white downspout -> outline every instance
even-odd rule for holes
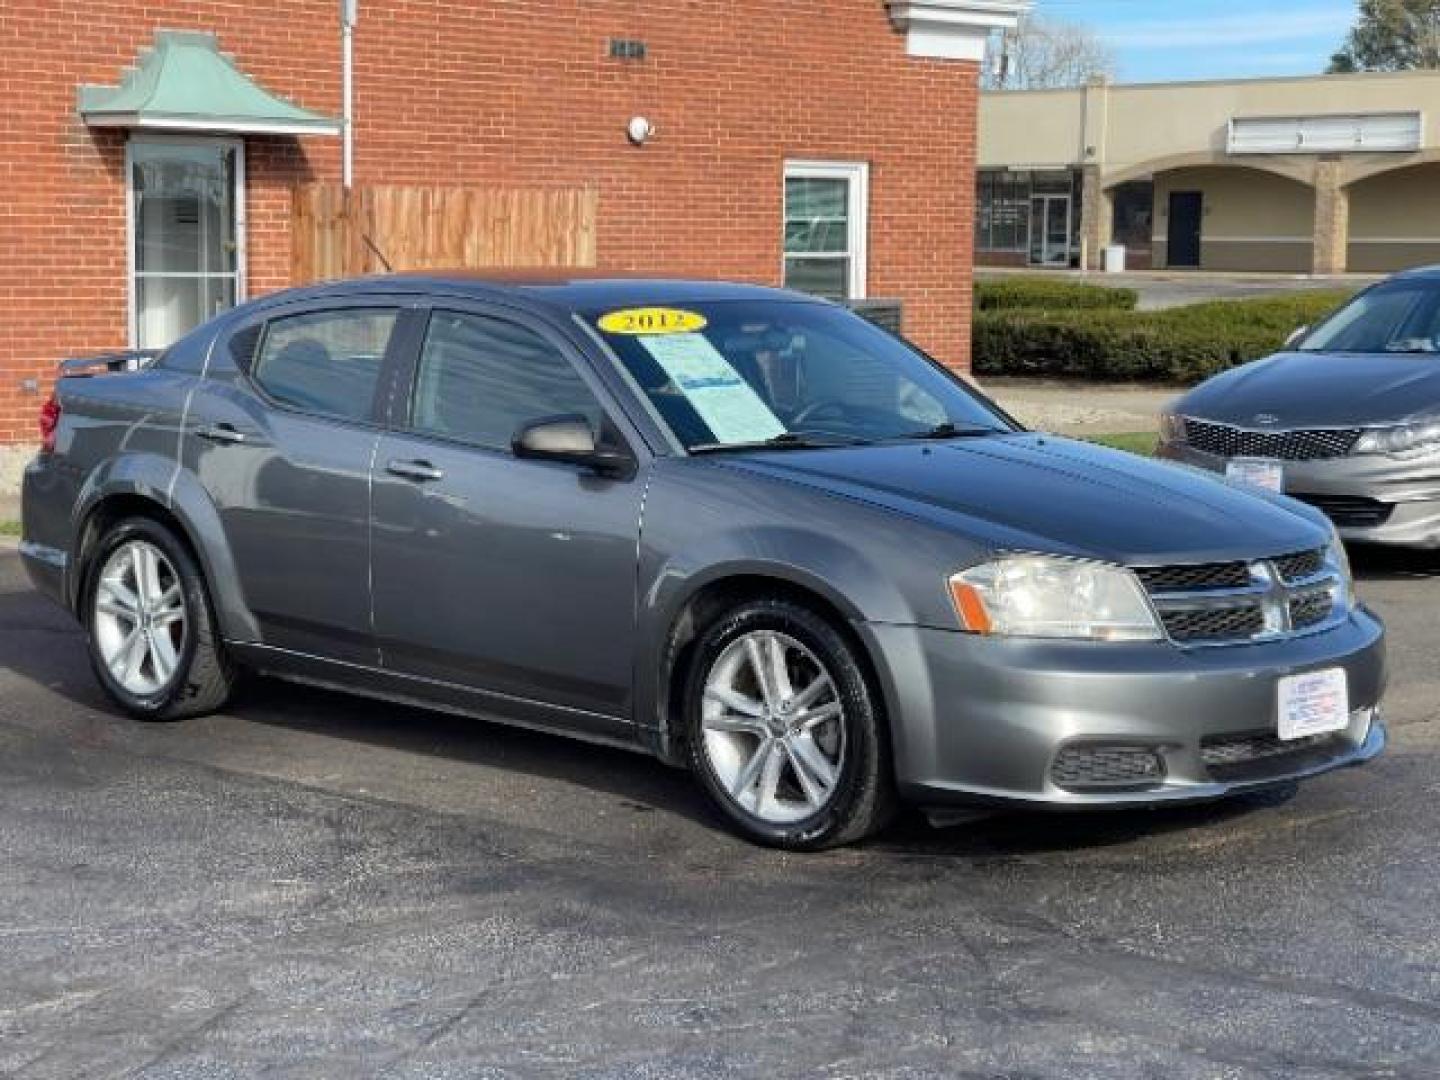
[[[354,27],[358,17],[358,0],[341,0],[342,50],[342,126],[343,148],[342,179],[344,188],[348,191],[353,186],[354,152],[353,86]]]

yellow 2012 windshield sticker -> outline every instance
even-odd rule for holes
[[[620,310],[605,314],[598,322],[599,329],[609,334],[639,336],[654,336],[697,332],[707,327],[707,318],[695,312],[669,308],[652,307]]]

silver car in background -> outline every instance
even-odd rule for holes
[[[1180,398],[1162,419],[1160,456],[1219,472],[1294,497],[1326,512],[1346,540],[1429,548],[1440,546],[1440,267],[1406,272],[1364,291],[1316,327],[1298,333],[1282,353],[1217,375]]]

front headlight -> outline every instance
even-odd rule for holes
[[[1327,563],[1340,579],[1339,599],[1343,599],[1347,612],[1357,607],[1358,599],[1355,589],[1353,575],[1347,551],[1336,529],[1332,526],[1332,537],[1327,553]]]
[[[1039,555],[1005,556],[950,577],[950,592],[962,628],[976,634],[1103,641],[1159,641],[1164,635],[1138,578],[1130,571],[1114,565]]]
[[[1412,456],[1440,448],[1440,420],[1367,430],[1356,443],[1354,452],[1358,454],[1386,454],[1394,456]]]
[[[1187,431],[1184,417],[1168,410],[1161,413],[1159,419],[1159,432],[1161,442],[1167,445],[1183,445],[1187,440]]]

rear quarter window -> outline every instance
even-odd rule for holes
[[[268,324],[251,369],[251,376],[264,393],[281,405],[322,416],[350,420],[371,419],[383,361],[399,313],[396,309],[366,309],[314,312],[278,318]]]

